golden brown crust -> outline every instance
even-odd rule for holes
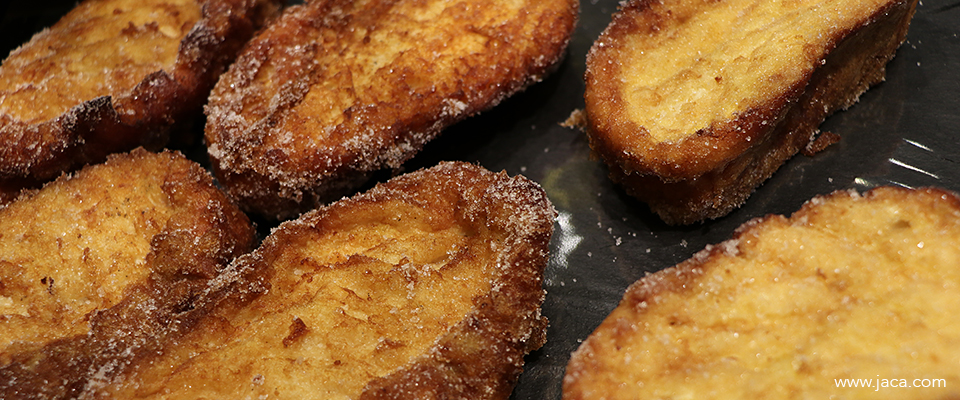
[[[89,0],[82,3],[56,23],[10,54],[0,69],[0,186],[7,195],[0,195],[0,200],[10,199],[18,187],[38,185],[85,164],[103,161],[108,154],[130,150],[139,145],[158,150],[168,142],[174,123],[184,127],[200,114],[201,107],[216,80],[256,28],[279,11],[280,0]]]
[[[629,287],[619,305],[571,357],[564,380],[565,400],[672,397],[707,398],[828,398],[834,395],[873,399],[877,387],[863,388],[838,387],[835,379],[877,378],[894,379],[936,378],[945,380],[938,388],[913,388],[897,391],[897,398],[956,398],[960,375],[951,366],[960,355],[953,343],[960,339],[960,319],[940,311],[960,302],[960,297],[952,288],[960,283],[955,261],[960,255],[955,244],[960,237],[960,198],[954,193],[932,188],[914,190],[884,186],[862,194],[842,191],[813,199],[789,218],[775,215],[752,221],[739,228],[733,239],[704,250],[679,265],[644,277]]]
[[[246,216],[213,184],[211,176],[197,164],[172,151],[156,154],[139,149],[129,153],[109,157],[105,164],[85,168],[74,175],[62,177],[0,209],[0,282],[0,399],[71,398],[121,372],[128,363],[157,351],[161,344],[187,332],[197,316],[188,316],[194,299],[233,258],[252,250],[256,233]]]
[[[445,127],[497,104],[504,98],[541,79],[562,56],[577,18],[578,2],[569,0],[520,1],[509,4],[485,0],[437,1],[357,1],[331,0],[290,7],[284,15],[255,38],[217,85],[210,98],[206,139],[217,177],[246,210],[271,218],[284,219],[352,192],[373,172],[385,168],[398,168]]]
[[[632,1],[625,5],[589,53],[585,95],[591,147],[610,167],[610,176],[634,196],[644,201],[669,224],[687,224],[725,215],[737,207],[784,162],[806,146],[816,135],[819,124],[831,113],[849,107],[870,86],[882,81],[885,67],[904,38],[917,1],[899,0],[880,2],[867,12],[841,22],[848,25],[832,27],[819,39],[803,45],[797,54],[780,54],[791,61],[784,70],[776,70],[764,76],[748,76],[757,82],[759,97],[741,99],[730,116],[707,118],[708,124],[687,132],[682,138],[664,139],[650,133],[653,127],[642,126],[626,113],[632,105],[618,76],[631,68],[623,54],[627,42],[652,50],[670,40],[670,31],[685,29],[683,24],[704,8],[723,7],[734,2],[707,3],[683,1]],[[716,73],[705,90],[724,90],[723,98],[734,98],[742,92],[722,65],[711,71],[710,51],[727,44],[721,39],[690,48],[708,54],[702,57],[692,56],[693,70]],[[714,113],[707,106],[681,99],[684,107],[667,115],[671,118],[701,118],[695,113]],[[806,11],[793,18],[829,18],[829,12]],[[680,81],[695,79],[678,72]],[[780,40],[771,40],[769,46],[779,46]],[[793,26],[802,26],[808,22],[798,20]],[[756,68],[768,61],[756,60]]]
[[[546,323],[539,311],[544,294],[541,284],[555,214],[539,186],[521,177],[511,178],[465,163],[445,163],[436,167],[400,176],[365,193],[313,211],[277,227],[258,250],[235,261],[221,287],[213,286],[211,302],[219,308],[179,344],[165,348],[163,357],[136,366],[136,371],[97,395],[106,398],[230,398],[242,393],[254,397],[265,395],[295,398],[507,398],[522,368],[524,354],[544,344]]]

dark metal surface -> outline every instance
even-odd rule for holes
[[[608,23],[619,2],[611,0],[584,0],[581,4],[581,17],[566,58],[556,72],[544,81],[507,100],[494,109],[449,129],[404,168],[409,171],[445,160],[471,161],[492,170],[524,175],[541,184],[559,212],[544,284],[548,294],[542,311],[550,320],[547,345],[527,357],[527,366],[514,393],[513,399],[559,399],[563,374],[569,356],[615,306],[627,286],[647,273],[674,265],[706,246],[727,239],[741,223],[770,213],[789,214],[813,196],[845,189],[865,190],[879,185],[938,186],[960,192],[960,35],[960,2],[925,0],[918,8],[906,41],[888,67],[887,80],[864,94],[856,105],[829,118],[820,128],[839,134],[842,140],[813,157],[798,155],[788,162],[748,200],[744,207],[721,219],[688,227],[667,227],[643,206],[607,180],[605,167],[592,158],[584,133],[559,125],[575,110],[583,107],[583,78],[586,52]],[[0,25],[1,50],[12,49],[69,8],[73,1],[57,1],[31,8],[23,3],[6,6]],[[203,151],[188,149],[192,157],[205,164]]]

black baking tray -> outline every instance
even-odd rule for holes
[[[542,311],[550,319],[546,346],[530,354],[512,399],[560,399],[563,374],[571,352],[593,331],[618,302],[627,286],[648,273],[675,265],[707,246],[730,238],[737,227],[751,219],[770,214],[791,214],[810,198],[838,190],[864,190],[883,185],[910,187],[936,186],[960,192],[960,20],[960,2],[923,0],[916,10],[906,41],[888,66],[886,80],[865,93],[856,105],[829,118],[820,128],[840,135],[840,141],[814,156],[794,156],[754,193],[742,208],[720,219],[681,228],[664,225],[645,205],[628,196],[608,179],[606,167],[591,156],[586,137],[580,130],[560,126],[574,110],[583,109],[585,58],[590,46],[608,24],[619,3],[612,0],[586,0],[581,3],[581,17],[564,59],[554,74],[489,111],[450,128],[403,167],[407,172],[448,160],[472,161],[492,170],[524,175],[542,185],[559,213],[543,285],[548,293]],[[10,51],[70,9],[75,2],[52,0],[35,5],[21,2],[0,6],[0,51]],[[206,152],[201,147],[181,149],[190,157],[207,166]]]

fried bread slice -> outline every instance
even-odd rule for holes
[[[842,191],[810,201],[791,217],[771,216],[743,225],[732,240],[708,248],[679,265],[648,275],[628,288],[621,302],[570,358],[563,384],[564,399],[696,398],[701,399],[891,398],[906,399],[956,398],[960,395],[960,319],[954,311],[960,308],[960,197],[940,189],[910,189],[881,187],[862,194]],[[868,388],[843,387],[858,379],[872,379]]]
[[[7,57],[0,69],[0,202],[11,200],[22,187],[37,185],[88,163],[102,162],[107,154],[128,151],[139,146],[159,151],[169,140],[171,135],[174,124],[187,125],[194,117],[202,117],[202,107],[217,78],[256,29],[279,12],[280,0],[85,0],[50,28],[42,31]]]
[[[227,294],[217,301],[219,307],[182,341],[163,349],[161,357],[136,366],[132,373],[97,396],[113,398],[275,398],[320,399],[373,398],[436,398],[507,399],[522,368],[524,355],[544,343],[546,319],[539,314],[544,294],[541,284],[555,213],[541,188],[523,177],[510,178],[467,163],[444,163],[435,167],[399,176],[364,193],[315,210],[275,228],[258,250],[235,261],[230,270],[240,277],[210,291]]]
[[[887,63],[903,41],[916,6],[916,0],[809,0],[788,2],[669,0],[634,0],[624,5],[588,53],[585,96],[590,146],[609,167],[609,176],[671,224],[688,224],[725,215],[742,204],[763,181],[815,138],[820,124],[830,114],[853,105],[864,91],[883,80]]]
[[[577,0],[525,0],[505,3],[487,0],[427,1],[399,0],[319,0],[288,8],[283,15],[252,40],[214,89],[207,107],[206,143],[218,179],[246,211],[280,221],[352,193],[377,170],[398,168],[445,127],[491,107],[545,76],[562,56],[577,19]]]
[[[78,394],[93,378],[104,379],[119,371],[125,359],[157,350],[159,343],[185,331],[190,324],[169,325],[169,320],[191,306],[194,297],[236,257],[252,250],[256,234],[248,218],[213,183],[209,172],[175,152],[156,154],[139,149],[112,157],[104,164],[85,168],[71,176],[62,177],[0,209],[0,398],[67,398]]]

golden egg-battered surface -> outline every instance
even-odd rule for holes
[[[177,331],[187,329],[186,324],[171,325],[169,315],[183,312],[211,278],[217,276],[233,258],[251,250],[256,235],[248,219],[213,185],[211,176],[195,163],[176,153],[153,154],[141,149],[111,158],[104,164],[86,168],[73,175],[60,178],[36,192],[26,194],[0,210],[0,398],[59,396],[88,384],[91,379],[108,379],[128,360],[155,349]]]
[[[537,185],[523,177],[511,178],[466,163],[444,163],[437,167],[400,176],[365,193],[309,213],[274,230],[259,249],[231,266],[239,279],[225,285],[226,297],[196,331],[164,349],[163,356],[143,364],[116,386],[104,389],[111,398],[226,398],[247,397],[339,399],[387,397],[422,398],[507,398],[522,368],[524,354],[543,345],[546,320],[538,313],[544,294],[541,283],[555,211]]]
[[[164,69],[171,70],[177,59],[180,44],[201,17],[200,4],[194,0],[124,0],[120,1],[87,1],[67,15],[57,24],[33,38],[31,42],[13,52],[4,62],[0,72],[0,112],[15,120],[26,122],[45,121],[56,117],[82,102],[99,97],[129,91],[150,73]]]
[[[255,29],[279,10],[279,0],[228,1],[224,0],[88,0],[80,3],[54,25],[40,32],[8,56],[0,67],[0,188],[9,193],[0,195],[0,200],[9,200],[18,186],[36,185],[89,162],[101,162],[107,154],[130,150],[140,145],[158,149],[167,144],[173,124],[183,127],[200,114],[202,105],[215,81]]]
[[[571,357],[564,382],[564,399],[763,398],[885,398],[908,399],[956,398],[960,393],[960,321],[955,312],[960,306],[960,200],[952,193],[934,189],[877,188],[861,196],[853,192],[839,192],[812,200],[790,218],[772,216],[744,225],[734,239],[706,249],[684,263],[643,278],[629,288],[620,304]],[[871,379],[874,386],[866,388],[837,387],[857,379]],[[903,384],[929,387],[898,387]]]
[[[735,119],[736,115],[782,96],[797,82],[805,79],[837,38],[888,4],[889,0],[855,1],[832,0],[780,1],[746,1],[673,2],[671,18],[678,22],[657,24],[662,30],[653,35],[636,34],[623,37],[619,49],[619,60],[630,68],[621,68],[613,78],[621,81],[625,107],[623,116],[644,127],[655,142],[678,142],[717,122]]]
[[[155,163],[115,162],[109,167],[85,172],[72,179],[65,179],[0,210],[0,279],[3,283],[0,298],[0,349],[20,342],[41,343],[88,332],[87,318],[90,311],[109,308],[119,302],[127,286],[144,280],[151,272],[147,259],[153,239],[166,227],[169,220],[178,210],[162,187],[166,176],[154,169],[166,167]]]
[[[641,199],[669,224],[688,224],[725,215],[738,206],[785,161],[807,147],[817,135],[820,123],[830,114],[853,105],[864,91],[883,80],[885,67],[903,41],[917,3],[913,0],[828,0],[766,1],[634,0],[623,4],[587,56],[585,103],[591,148],[609,165],[611,178],[624,186],[629,193]]]
[[[374,170],[399,167],[445,127],[495,105],[508,96],[540,80],[562,56],[577,19],[578,2],[570,0],[524,0],[506,1],[473,0],[439,1],[330,0],[291,7],[253,40],[213,91],[207,111],[206,141],[219,179],[246,210],[272,218],[286,218],[354,191]]]

